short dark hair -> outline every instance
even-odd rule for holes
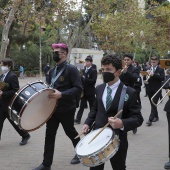
[[[12,59],[8,58],[5,58],[1,60],[1,61],[5,67],[6,65],[9,66],[12,70],[14,65]]]
[[[93,60],[91,56],[90,55],[86,57],[85,61],[88,61],[93,62]]]
[[[113,66],[117,69],[115,70],[122,69],[122,62],[117,55],[106,55],[108,56],[104,56],[101,61],[101,65],[107,65],[112,64],[112,66]]]
[[[158,61],[159,60],[158,57],[154,56],[150,58],[152,59],[150,60],[157,60]]]
[[[133,59],[133,55],[129,53],[125,53],[124,56],[124,58],[127,57],[131,59],[132,60]]]

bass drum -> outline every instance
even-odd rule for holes
[[[55,99],[49,99],[49,94],[54,92],[53,89],[48,88],[46,84],[41,81],[36,81],[38,82],[28,83],[17,92],[15,94],[9,105],[8,111],[10,119],[21,129],[30,132],[28,131],[33,131],[39,128],[47,122],[54,112],[57,105],[57,100]]]

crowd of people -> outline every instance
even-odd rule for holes
[[[54,113],[46,123],[46,128],[43,159],[42,163],[33,170],[50,170],[53,162],[53,158],[55,147],[55,140],[57,131],[60,124],[61,124],[66,134],[72,142],[74,149],[80,140],[80,137],[74,138],[79,135],[75,127],[76,124],[82,124],[82,134],[90,133],[90,131],[102,128],[109,122],[109,127],[119,136],[120,144],[118,151],[115,154],[110,160],[111,165],[113,170],[126,170],[126,161],[128,146],[127,132],[132,130],[134,134],[137,133],[137,128],[141,126],[143,122],[143,117],[141,113],[142,105],[140,95],[142,84],[141,70],[146,72],[148,74],[143,76],[144,85],[146,92],[145,96],[148,96],[151,107],[150,115],[146,124],[147,126],[151,126],[153,122],[159,121],[159,117],[157,107],[153,102],[156,104],[161,97],[161,91],[155,95],[155,94],[161,87],[164,81],[169,79],[170,75],[165,76],[165,70],[159,66],[159,59],[155,56],[151,57],[150,62],[141,67],[138,62],[133,60],[133,55],[129,53],[124,54],[122,63],[120,55],[107,55],[102,58],[101,64],[103,84],[96,86],[97,76],[97,68],[93,61],[93,57],[89,55],[85,58],[85,65],[84,69],[80,70],[67,62],[68,46],[63,43],[56,44],[52,44],[53,54],[53,59],[56,65],[50,69],[49,62],[44,69],[44,73],[46,77],[46,82],[54,90],[52,94],[48,95],[49,99],[56,99],[57,103],[57,106]],[[17,90],[19,90],[19,84],[17,76],[12,72],[13,64],[13,60],[6,58],[1,61],[1,68],[2,74],[0,78],[1,82],[5,82],[8,86],[5,90],[1,89],[0,92],[0,138],[5,119],[7,118],[22,138],[20,145],[26,145],[31,135],[27,132],[19,128],[10,117],[8,113],[8,109],[9,103]],[[169,134],[170,132],[170,98],[166,104],[164,109],[167,114],[168,126]],[[87,101],[89,105],[89,113],[86,118],[85,122],[81,122],[82,117],[84,110],[87,106]],[[75,154],[69,163],[76,164],[80,163],[80,158]],[[90,170],[104,170],[104,162],[94,167],[90,167]],[[119,117],[113,118],[119,110],[121,102],[123,111]],[[163,168],[167,169],[170,168],[170,161],[168,161]],[[170,134],[169,135],[169,159],[170,157]],[[76,116],[75,113],[77,107],[79,107]],[[170,89],[170,85],[163,88]],[[21,73],[19,77],[24,78]],[[124,89],[125,91],[124,97],[123,95]],[[123,103],[121,97],[121,96],[123,96]],[[21,72],[24,69],[20,68]],[[154,97],[152,102],[153,95]]]

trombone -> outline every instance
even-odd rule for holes
[[[170,89],[167,90],[166,93],[162,98],[156,105],[156,102],[155,104],[153,100],[154,98],[163,88],[170,80],[170,78],[168,79],[167,80],[156,93],[152,96],[151,101],[155,106],[157,106],[162,102],[165,97],[169,95],[170,91]]]

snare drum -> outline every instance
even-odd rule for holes
[[[83,138],[80,140],[75,149],[78,157],[82,163],[84,165],[90,167],[94,167],[99,165],[105,162],[114,156],[115,154],[118,150],[119,146],[119,139],[117,135],[115,135],[113,131],[109,128],[104,129],[90,144],[88,144],[91,140],[101,129],[102,128],[95,130],[88,134]]]
[[[57,103],[56,99],[49,99],[48,94],[53,93],[53,89],[49,89],[46,84],[41,81],[36,81],[38,82],[29,83],[22,88],[17,92],[15,94],[9,105],[8,109],[10,118],[20,129],[27,131],[33,131],[39,128],[48,121],[48,120],[52,115],[56,107],[56,103]]]

